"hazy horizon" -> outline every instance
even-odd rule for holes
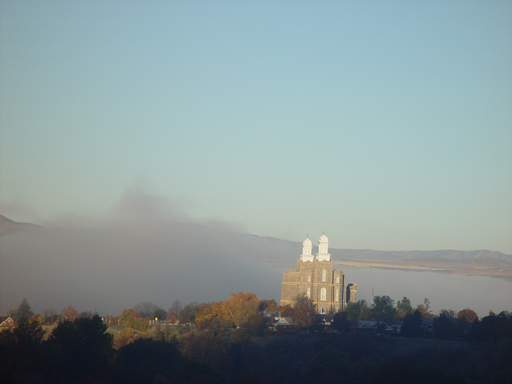
[[[325,230],[330,248],[393,251],[430,250],[490,250],[512,255],[512,1],[485,2],[331,1],[312,2],[166,1],[8,1],[0,1],[0,213],[17,222],[29,222],[52,228],[34,235],[2,237],[0,245],[0,312],[15,308],[25,296],[34,307],[74,305],[81,310],[125,308],[148,300],[165,307],[177,299],[188,301],[224,300],[231,292],[252,291],[261,297],[279,299],[282,268],[293,268],[300,250],[272,239],[300,242],[309,234],[314,243]],[[446,300],[462,303],[471,290],[465,283],[497,292],[505,306],[510,293],[499,281],[422,274],[417,281],[432,277],[431,298],[434,306],[443,305],[442,289],[454,294]],[[367,298],[373,271],[359,276],[361,298]],[[392,275],[387,292],[411,291]],[[263,237],[258,244],[240,233]],[[279,267],[269,263],[269,257],[279,257]],[[416,283],[404,272],[404,282]]]
[[[176,299],[183,303],[219,301],[226,300],[231,292],[252,291],[261,299],[280,299],[282,272],[288,268],[294,268],[301,251],[301,241],[293,243],[269,237],[263,238],[238,232],[238,228],[221,223],[174,222],[158,199],[146,194],[130,193],[123,197],[115,210],[103,222],[62,221],[58,227],[14,232],[0,239],[1,260],[0,277],[0,314],[17,307],[22,299],[26,297],[35,312],[52,307],[59,311],[71,304],[79,311],[96,310],[105,317],[111,309],[114,315],[139,303],[151,301],[167,310]],[[372,289],[376,295],[387,295],[396,301],[407,295],[414,305],[420,304],[425,296],[430,299],[435,313],[442,309],[460,310],[469,307],[483,317],[490,310],[497,312],[512,309],[511,282],[490,277],[480,276],[448,275],[430,272],[410,272],[334,266],[345,271],[348,283],[358,283],[358,299],[370,302]],[[328,233],[330,239],[336,236]]]
[[[227,223],[248,233],[297,241],[309,233],[331,233],[333,247],[383,250],[488,249],[512,254],[512,43],[512,3],[508,2],[313,2],[164,2],[101,2],[56,0],[50,2],[4,1],[0,3],[0,173],[1,181],[0,212],[17,221],[45,223],[103,220],[103,216],[116,207],[128,190],[139,189],[159,198],[174,218]]]

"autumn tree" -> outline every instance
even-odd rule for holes
[[[53,324],[55,321],[57,310],[54,308],[47,308],[43,310],[43,317],[45,318],[45,322],[48,322],[49,324]]]
[[[178,320],[180,311],[182,310],[182,305],[180,301],[181,300],[175,300],[171,307],[167,312],[167,319],[172,323],[176,323]]]
[[[299,294],[296,298],[294,303],[292,315],[292,319],[301,326],[305,327],[313,324],[317,313],[315,304],[312,299],[308,298],[305,294]]]
[[[99,315],[98,314],[97,312],[89,311],[82,311],[79,315],[80,318],[91,318],[95,315]]]
[[[269,312],[278,310],[278,307],[276,301],[273,299],[269,299],[271,300],[260,300],[259,307],[258,305],[258,310],[261,312]]]
[[[201,328],[207,328],[210,324],[212,320],[220,316],[224,317],[220,310],[220,302],[213,303],[204,303],[198,304],[198,311],[194,318],[194,322]]]
[[[285,304],[287,305],[277,307],[277,311],[279,311],[283,317],[291,317],[293,312],[293,307],[289,304]]]
[[[465,319],[467,322],[472,323],[479,320],[477,319],[479,319],[477,314],[472,310],[467,308],[460,311],[459,311],[457,315],[458,319]]]
[[[79,317],[79,313],[70,305],[62,310],[59,317],[60,321],[63,321],[68,320],[72,321],[78,318]]]
[[[114,347],[118,349],[139,339],[140,334],[136,329],[132,328],[126,328],[121,330],[117,336],[114,341],[115,342]]]
[[[421,313],[421,317],[424,318],[432,318],[433,316],[431,308],[431,304],[429,299],[425,297],[423,303],[418,305],[416,309],[417,310]]]
[[[43,316],[39,314],[34,314],[27,320],[31,323],[42,324],[44,324],[45,320]]]
[[[139,331],[146,332],[149,327],[147,319],[140,317],[137,312],[132,309],[124,309],[121,314],[118,318],[118,324],[127,327],[135,329]]]
[[[229,301],[226,303],[227,309],[226,307],[227,313],[233,322],[239,327],[250,315],[258,313],[258,308],[260,301],[254,293],[250,292],[245,293],[240,291],[238,294],[231,292]]]
[[[16,311],[15,318],[13,319],[17,322],[18,322],[24,319],[27,320],[34,314],[31,309],[31,308],[26,299],[27,298],[23,298],[22,302],[21,302]]]

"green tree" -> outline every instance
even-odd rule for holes
[[[347,304],[345,311],[347,314],[349,319],[353,322],[360,320],[369,320],[369,308],[368,308],[365,300],[360,300],[356,302],[351,302]]]
[[[413,309],[411,305],[410,301],[407,297],[403,297],[403,299],[398,301],[396,307],[398,317],[402,319],[404,318],[406,314],[411,313],[413,313]]]
[[[248,316],[246,321],[241,325],[240,329],[241,333],[245,336],[257,336],[261,337],[265,333],[265,329],[267,325],[267,323],[263,317],[261,313],[254,313]]]
[[[419,337],[422,332],[422,319],[420,311],[417,310],[413,313],[408,313],[404,318],[401,329],[401,335],[405,337]]]
[[[198,303],[194,302],[192,302],[184,307],[180,312],[179,315],[179,323],[181,324],[194,323],[196,315],[199,314],[200,311]]]
[[[321,350],[308,361],[301,373],[301,383],[324,383],[332,382],[334,377],[335,378],[334,382],[340,383],[349,381],[350,369],[350,355],[335,348],[329,345]]]
[[[60,374],[66,378],[74,379],[97,378],[105,377],[112,362],[114,353],[113,344],[113,335],[107,332],[107,327],[99,316],[96,315],[91,318],[78,318],[73,321],[67,320],[59,323],[46,342],[47,354],[50,358],[49,364],[47,366],[51,375]]]
[[[124,383],[151,383],[158,382],[155,376],[160,375],[168,379],[167,381],[159,381],[168,383],[170,378],[174,375],[176,371],[183,363],[182,357],[176,346],[171,343],[149,339],[140,339],[119,349],[115,369],[115,382]]]
[[[31,309],[31,308],[26,299],[27,298],[23,298],[23,299],[16,311],[15,318],[13,319],[17,322],[21,321],[23,319],[27,320],[34,314]]]
[[[379,321],[383,321],[388,324],[394,324],[396,317],[396,311],[394,307],[394,301],[388,296],[375,296],[371,308],[371,320]]]
[[[440,316],[433,318],[433,331],[435,336],[439,338],[447,340],[451,340],[455,335],[455,320],[453,315],[453,310],[451,314],[449,311],[441,311]]]
[[[14,382],[13,375],[20,374],[37,373],[41,368],[42,347],[41,342],[46,332],[37,322],[30,322],[26,319],[21,319],[17,326],[11,329],[5,329],[0,332],[0,382],[4,383]]]
[[[161,308],[156,308],[152,315],[153,320],[155,318],[157,318],[159,320],[163,320],[167,318],[167,312]]]
[[[331,324],[331,328],[334,330],[339,331],[350,332],[352,326],[352,322],[348,319],[348,314],[345,312],[339,312],[334,315],[333,320]]]

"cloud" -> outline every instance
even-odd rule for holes
[[[49,306],[61,309],[70,304],[78,310],[121,311],[143,301],[150,301],[167,309],[176,298],[184,302],[222,300],[228,297],[230,292],[252,291],[261,297],[279,299],[281,271],[265,263],[266,247],[254,246],[254,236],[241,233],[243,226],[212,219],[205,221],[193,219],[186,212],[184,199],[171,199],[149,193],[141,183],[128,188],[115,205],[101,218],[95,219],[80,215],[66,214],[48,223],[48,227],[27,233],[19,233],[2,239],[2,268],[0,272],[0,313],[17,307],[24,296],[37,312]]]

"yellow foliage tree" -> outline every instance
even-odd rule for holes
[[[79,314],[71,305],[63,309],[59,317],[60,321],[69,320],[73,321],[74,320],[79,317]]]
[[[260,300],[254,293],[250,292],[245,293],[240,291],[238,294],[234,293],[230,293],[230,300],[226,304],[227,313],[232,321],[238,326],[245,322],[249,316],[258,313],[258,308]]]
[[[472,323],[477,320],[478,320],[478,315],[472,310],[467,308],[458,312],[457,317],[460,319],[464,318],[467,322]]]
[[[33,322],[41,324],[45,323],[44,322],[44,317],[42,315],[38,314],[34,315],[29,318],[29,322],[31,323]]]
[[[197,325],[203,328],[209,327],[212,321],[215,319],[228,321],[238,326],[247,321],[248,317],[258,313],[258,308],[260,301],[254,293],[250,292],[230,293],[230,299],[224,301],[205,304],[200,304],[200,311],[195,320]]]

